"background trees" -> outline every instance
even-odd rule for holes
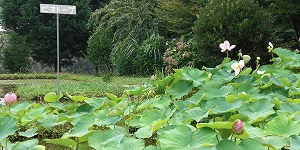
[[[3,8],[2,15],[3,22],[6,28],[10,30],[15,32],[24,39],[31,56],[35,60],[49,65],[53,65],[56,59],[56,15],[50,14],[40,14],[39,7],[40,3],[66,4],[73,5],[77,6],[77,15],[60,15],[60,30],[61,40],[60,38],[61,46],[60,44],[61,51],[60,56],[63,63],[69,63],[74,56],[81,56],[85,51],[87,45],[86,42],[88,37],[88,33],[86,29],[86,23],[92,10],[92,6],[90,4],[91,0],[80,0],[76,1],[70,0],[41,0],[28,0],[24,1],[14,0],[3,0],[1,3],[1,7]]]
[[[61,46],[63,63],[72,63],[71,59],[75,56],[84,56],[103,71],[112,71],[122,75],[138,74],[142,75],[151,74],[157,69],[167,68],[169,70],[187,65],[192,65],[199,68],[203,66],[213,66],[221,61],[226,54],[220,52],[218,45],[226,40],[238,46],[231,53],[231,58],[235,58],[240,48],[244,54],[248,54],[254,58],[258,55],[262,58],[261,62],[268,62],[270,55],[267,51],[268,41],[272,42],[276,47],[281,46],[293,49],[300,49],[299,39],[300,33],[300,0],[257,0],[253,1],[245,0],[141,0],[92,0],[84,1],[62,0],[44,1],[30,0],[26,1],[8,0],[0,0],[3,10],[2,19],[6,28],[15,32],[24,39],[29,51],[29,56],[38,61],[51,65],[55,60],[56,41],[55,26],[55,15],[39,14],[38,3],[51,3],[76,5],[78,11],[77,16],[61,15]],[[252,58],[252,64],[256,61]]]

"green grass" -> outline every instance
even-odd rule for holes
[[[102,77],[93,76],[89,75],[67,74],[61,74],[61,85],[60,89],[62,93],[66,94],[75,95],[82,95],[90,97],[99,96],[103,96],[106,92],[113,93],[119,95],[127,88],[134,85],[140,85],[144,82],[150,82],[149,78],[137,77],[112,76],[110,82],[104,82]],[[14,92],[23,99],[34,100],[41,100],[45,94],[51,92],[55,92],[57,89],[57,79],[30,79],[32,78],[26,79],[22,78],[22,80],[0,80],[0,85],[12,86],[15,87]],[[56,74],[43,74],[46,76],[51,76]],[[28,74],[27,77],[37,76],[36,75],[32,75]],[[4,89],[2,93],[6,92]]]

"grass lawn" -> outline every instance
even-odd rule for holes
[[[112,76],[110,82],[104,82],[102,77],[93,76],[89,75],[75,74],[61,74],[61,92],[70,94],[71,95],[82,95],[90,97],[97,96],[102,96],[107,92],[116,94],[120,94],[127,88],[134,85],[140,85],[144,82],[145,83],[149,83],[151,78],[138,77],[134,77]],[[21,74],[15,75],[0,74],[0,94],[1,98],[7,91],[12,91],[22,98],[33,100],[38,100],[42,99],[44,95],[50,92],[55,92],[57,88],[57,80],[52,78],[56,76],[55,74],[31,75],[33,74],[19,75]]]

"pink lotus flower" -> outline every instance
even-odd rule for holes
[[[234,47],[235,49],[236,45],[231,45],[230,47],[230,43],[226,40],[226,42],[225,40],[223,44],[222,42],[219,46],[221,48],[221,52],[225,52],[226,50],[231,51]]]
[[[241,134],[242,133],[244,129],[243,122],[242,121],[238,119],[237,122],[236,120],[232,127],[233,132],[236,134]]]
[[[239,60],[241,61],[232,64],[231,67],[235,72],[235,76],[237,76],[240,72],[244,66],[244,61],[243,60]]]
[[[4,100],[6,104],[12,104],[16,102],[17,98],[16,94],[12,92],[9,92],[5,95]]]

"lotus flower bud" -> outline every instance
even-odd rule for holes
[[[16,102],[17,98],[16,94],[11,92],[9,92],[5,95],[4,100],[6,104],[12,104]]]
[[[243,55],[242,57],[245,63],[245,64],[249,62],[251,59],[252,58],[248,55]]]
[[[233,132],[236,134],[241,134],[243,131],[244,126],[243,128],[243,122],[241,120],[237,120],[237,122],[236,120],[232,127]]]

